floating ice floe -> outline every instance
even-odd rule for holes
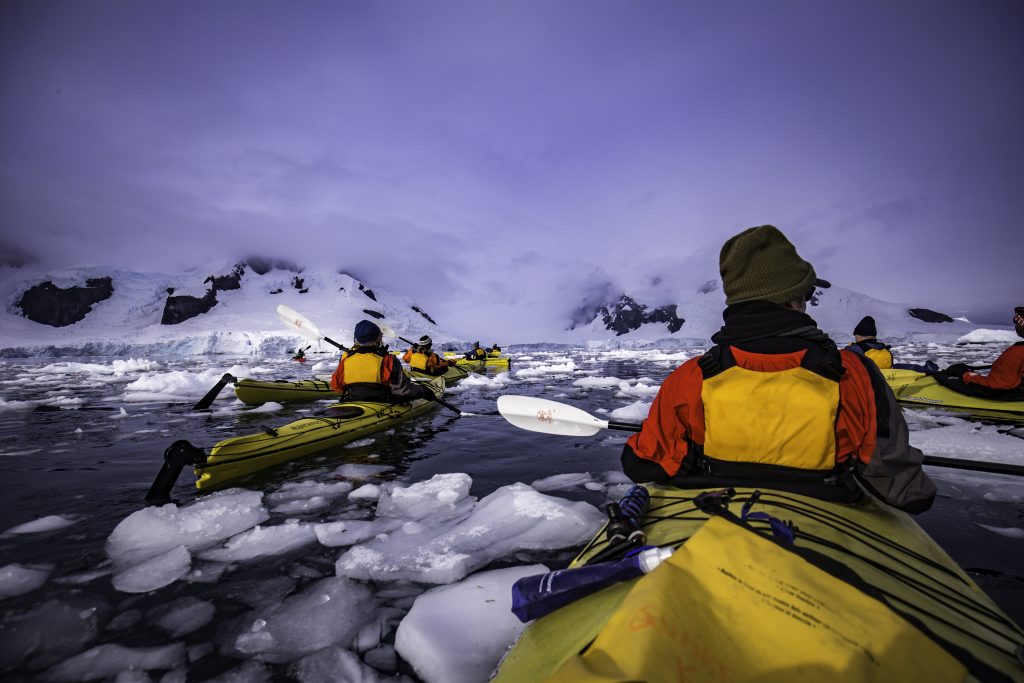
[[[371,521],[365,520],[343,520],[318,524],[314,524],[314,532],[318,541],[324,546],[333,547],[351,546],[368,539],[374,538],[380,535],[389,533],[402,526],[404,522],[400,519],[390,518],[380,518]]]
[[[343,577],[331,577],[319,581],[271,608],[257,610],[245,617],[232,643],[234,650],[270,662],[284,662],[293,660],[326,647],[337,646],[348,647],[365,623],[366,615],[375,611],[376,603],[368,587]]]
[[[954,424],[928,429],[910,431],[910,443],[928,455],[962,458],[964,453],[969,453],[972,460],[1024,464],[1024,439],[1000,433],[1000,428],[994,425],[982,425],[965,421],[960,421]]]
[[[59,683],[74,683],[115,677],[124,672],[162,670],[172,669],[184,665],[186,656],[185,646],[181,642],[168,645],[152,647],[132,648],[114,644],[103,644],[74,656],[44,671],[40,678],[44,681]]]
[[[582,377],[573,381],[571,385],[585,389],[604,388],[615,388],[624,383],[628,386],[629,382],[616,377]]]
[[[76,523],[81,518],[61,515],[51,515],[18,525],[9,529],[3,533],[10,534],[29,534],[49,532],[65,528]]]
[[[530,486],[540,492],[570,489],[595,483],[592,477],[589,473],[569,473],[549,476],[532,482]]]
[[[317,539],[311,524],[289,519],[285,524],[265,527],[259,526],[231,538],[222,547],[204,551],[198,556],[202,559],[223,562],[234,562],[247,561],[261,557],[287,553],[303,546],[315,543]]]
[[[0,568],[0,600],[7,598],[24,594],[35,590],[44,585],[52,570],[49,565],[24,565],[16,563],[12,563]]]
[[[352,491],[349,495],[349,500],[377,500],[381,494],[381,489],[379,486],[372,484],[366,484]]]
[[[614,420],[619,421],[640,423],[647,418],[652,403],[639,400],[629,405],[615,409],[608,413],[609,417]]]
[[[154,623],[174,639],[188,634],[204,626],[212,621],[216,611],[212,603],[193,597],[185,597],[153,609],[146,615],[147,622]]]
[[[528,565],[477,573],[458,583],[429,590],[418,597],[407,615],[399,625],[396,635],[395,646],[399,654],[411,664],[421,678],[428,683],[476,683],[487,679],[501,657],[526,626],[511,613],[511,585],[521,577],[549,572],[545,565]]]
[[[226,372],[238,377],[243,377],[249,374],[248,366],[235,365],[228,369],[209,369],[199,373],[183,371],[159,372],[147,372],[125,386],[122,400],[129,402],[179,402],[188,401],[203,396],[221,379],[222,375]],[[226,396],[230,396],[229,392],[222,392]]]
[[[267,413],[280,411],[284,408],[283,404],[275,402],[266,402],[256,407],[246,410],[245,413]]]
[[[991,329],[981,328],[972,331],[960,337],[957,341],[959,343],[1002,343],[1013,344],[1020,340],[1014,329]]]
[[[363,480],[371,478],[378,477],[383,474],[394,470],[393,466],[360,464],[354,463],[347,463],[334,470],[332,474],[354,480]]]
[[[90,604],[79,597],[71,597],[68,603],[51,599],[22,613],[8,613],[0,632],[0,671],[9,671],[16,668],[37,670],[55,663],[80,651],[96,638],[98,630],[98,608],[95,603]]]
[[[525,550],[550,550],[580,545],[592,536],[604,521],[604,515],[588,503],[567,501],[545,495],[524,484],[520,483],[500,488],[482,500],[459,518],[450,518],[447,522],[433,518],[416,517],[421,524],[411,526],[403,525],[399,530],[352,548],[336,561],[336,573],[358,579],[383,581],[404,580],[438,584],[452,583],[492,561]],[[390,515],[398,516],[400,509],[392,509]]]
[[[145,593],[162,588],[176,581],[186,575],[191,567],[191,553],[183,546],[179,545],[165,552],[142,561],[114,575],[112,582],[113,587],[117,590],[130,593]]]
[[[516,376],[525,378],[534,377],[538,377],[546,375],[560,375],[571,374],[575,371],[576,367],[575,363],[567,358],[567,362],[561,364],[543,365],[521,369],[515,372]]]
[[[978,524],[978,526],[996,534],[1010,538],[1017,539],[1024,539],[1024,528],[1014,527],[999,527],[982,524]]]

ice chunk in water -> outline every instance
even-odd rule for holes
[[[74,683],[113,677],[124,671],[135,670],[149,671],[154,670],[172,669],[185,663],[185,646],[179,642],[170,645],[151,647],[131,648],[115,644],[102,644],[68,659],[46,670],[40,678],[45,681]]]
[[[620,421],[640,423],[647,418],[651,405],[651,403],[640,400],[629,405],[613,410],[609,413],[609,417],[614,420]]]
[[[375,671],[361,662],[357,655],[340,647],[330,647],[316,652],[297,661],[290,667],[289,673],[302,683],[336,683],[340,681],[347,683],[377,683],[380,679]]]
[[[27,534],[48,532],[61,529],[74,524],[79,520],[75,517],[56,515],[49,515],[8,529],[5,534]]]
[[[445,513],[452,514],[458,511],[455,505],[467,497],[472,481],[468,474],[460,473],[434,475],[430,480],[415,483],[407,487],[396,487],[387,493],[381,495],[378,501],[377,512],[378,516],[401,517],[407,519],[420,519]]]
[[[276,492],[269,494],[266,498],[267,503],[273,505],[316,497],[327,499],[337,498],[350,492],[354,486],[349,482],[339,481],[332,482],[301,481],[284,483]]]
[[[593,483],[593,479],[589,473],[573,473],[567,474],[554,475],[532,482],[531,486],[538,491],[546,491],[563,490],[585,485],[589,483]]]
[[[376,606],[369,589],[365,586],[342,577],[331,577],[312,584],[302,592],[288,597],[284,602],[270,609],[257,611],[244,619],[240,630],[234,641],[234,646],[240,653],[255,656],[264,661],[277,662],[290,661],[323,648],[338,645],[347,646]]]
[[[72,604],[56,601],[48,601],[22,614],[8,616],[0,627],[0,670],[9,670],[22,665],[31,658],[30,669],[37,669],[54,663],[81,650],[96,638],[97,630],[98,612],[102,605]]]
[[[403,521],[399,519],[383,518],[374,521],[348,520],[317,524],[313,527],[317,539],[324,546],[332,547],[349,546],[377,536],[381,534],[389,533],[402,525]]]
[[[348,479],[361,480],[377,477],[384,473],[394,470],[393,466],[348,463],[341,466],[334,470],[334,474]]]
[[[394,534],[352,548],[336,561],[336,573],[364,580],[409,580],[427,583],[444,584],[456,581],[493,560],[522,550],[555,549],[580,545],[590,538],[604,522],[605,516],[591,505],[583,502],[572,503],[542,494],[522,483],[500,488],[482,500],[467,518],[455,523],[445,523],[434,518],[421,519],[425,532],[416,535]]]
[[[378,500],[381,494],[381,490],[379,486],[371,484],[366,484],[354,490],[349,495],[349,500]]]
[[[117,525],[107,540],[106,551],[118,567],[126,567],[167,551],[180,545],[191,551],[203,550],[267,520],[270,516],[262,503],[262,494],[255,491],[230,489],[204,497],[192,504],[180,508],[173,504],[156,507],[148,507],[134,512]]]
[[[52,570],[50,566],[31,566],[12,563],[0,568],[0,600],[10,597],[24,594],[37,589],[45,583]]]
[[[529,575],[547,573],[548,569],[542,565],[530,565],[489,571],[475,574],[458,583],[429,590],[417,598],[412,608],[398,627],[395,644],[398,653],[415,668],[418,675],[429,683],[475,683],[486,680],[504,653],[525,627],[511,612],[511,586],[518,579]]]
[[[212,620],[215,614],[215,608],[212,603],[193,597],[185,597],[153,609],[147,615],[147,621],[154,623],[174,638],[188,634],[204,626]]]
[[[205,551],[199,556],[203,559],[221,562],[234,562],[251,560],[259,557],[286,553],[317,541],[311,524],[290,520],[289,523],[266,527],[258,526],[228,540],[224,547]]]
[[[162,554],[150,558],[115,575],[112,580],[113,587],[121,592],[138,593],[143,593],[159,589],[172,583],[183,577],[189,570],[191,566],[191,555],[184,546],[178,546]]]

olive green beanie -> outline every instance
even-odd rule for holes
[[[805,296],[816,283],[816,276],[813,266],[799,256],[794,246],[779,229],[769,224],[745,230],[726,241],[720,252],[720,272],[727,305],[752,300],[764,300],[782,304]]]

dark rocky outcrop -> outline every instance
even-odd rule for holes
[[[301,268],[292,262],[280,259],[270,259],[259,257],[251,257],[244,260],[244,265],[247,265],[255,274],[262,275],[273,269],[284,270],[295,272],[301,272]]]
[[[705,282],[702,286],[698,288],[698,292],[704,294],[708,294],[715,291],[719,288],[719,281],[713,278]]]
[[[273,290],[272,290],[268,293],[271,294],[279,294],[283,292],[282,288],[278,288]]]
[[[437,324],[430,316],[416,305],[412,305],[411,309],[419,314],[429,322],[436,326]]]
[[[363,309],[364,313],[374,318],[379,319],[384,319],[385,315],[377,311],[369,309]]]
[[[67,288],[61,288],[48,281],[36,285],[26,291],[16,305],[21,308],[24,316],[35,322],[56,327],[62,327],[79,322],[92,310],[92,306],[111,297],[114,290],[111,277],[101,277],[86,280],[85,286],[74,286]]]
[[[208,312],[218,303],[216,295],[218,291],[238,290],[241,286],[241,279],[245,271],[245,263],[240,263],[235,265],[231,272],[226,275],[211,275],[204,280],[204,284],[208,283],[212,285],[201,298],[189,295],[173,296],[174,288],[168,288],[168,293],[161,319],[161,324],[166,325],[178,324],[194,317]]]
[[[295,289],[299,290],[299,293],[306,293],[310,290],[304,286],[304,279],[296,275],[292,281],[292,285]]]
[[[212,283],[212,288],[217,291],[238,290],[241,286],[241,279],[245,271],[245,265],[241,263],[235,265],[231,273],[223,276],[208,276],[204,283]]]
[[[169,296],[166,301],[161,320],[161,324],[166,325],[178,324],[194,317],[206,313],[217,304],[216,289],[209,289],[202,298],[187,295],[175,296]]]
[[[364,294],[372,300],[376,301],[375,295],[371,289],[366,288],[363,284],[359,283],[359,288]]]
[[[676,304],[666,305],[650,309],[645,305],[637,302],[627,295],[623,294],[616,303],[611,305],[589,306],[587,311],[577,310],[573,316],[574,324],[568,329],[575,329],[579,321],[588,323],[600,316],[605,327],[619,336],[635,330],[647,323],[665,323],[670,334],[677,332],[685,322],[684,318],[679,317]]]
[[[954,322],[954,319],[948,315],[923,308],[914,308],[907,311],[910,316],[928,323],[945,323]]]

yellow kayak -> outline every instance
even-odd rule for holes
[[[887,369],[881,371],[886,381],[892,389],[898,401],[909,404],[967,412],[980,416],[1007,419],[1024,419],[1024,400],[1008,401],[989,399],[960,393],[944,386],[933,376],[911,370],[895,369]]]
[[[482,360],[483,361],[466,359],[456,352],[447,351],[443,354],[445,358],[458,358],[457,363],[459,367],[465,367],[468,369],[478,363],[482,363],[481,368],[485,367],[510,368],[513,360],[508,356],[489,356]],[[479,370],[470,369],[471,373]]]
[[[767,489],[736,489],[731,498],[649,484],[650,505],[640,525],[648,545],[676,547],[672,556],[647,574],[602,589],[532,621],[498,667],[495,683],[602,681],[919,681],[1024,680],[1024,633],[908,515],[870,500],[853,506]],[[603,529],[570,565],[578,568],[609,546]],[[755,515],[741,520],[745,503]]]
[[[438,405],[434,400],[418,399],[406,404],[392,404],[372,402],[348,402],[331,405],[323,417],[303,418],[268,431],[226,439],[213,446],[205,462],[195,467],[196,487],[201,490],[216,489],[255,472],[362,438],[370,434],[390,428],[403,421],[431,410]],[[444,378],[438,377],[424,382],[438,398],[444,393],[445,383]]]

